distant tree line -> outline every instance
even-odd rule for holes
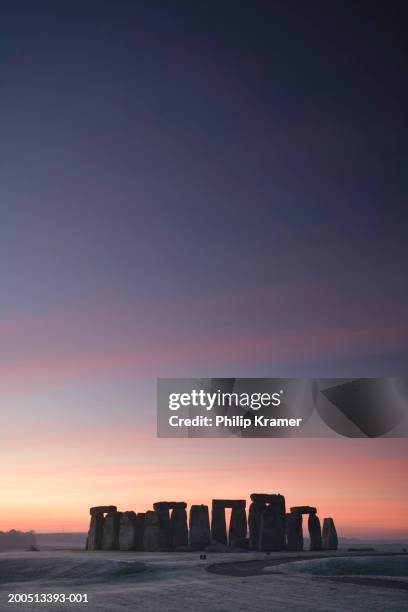
[[[15,550],[25,550],[31,547],[36,547],[36,540],[34,531],[23,532],[15,530],[11,530],[8,532],[4,532],[0,531],[0,551]]]

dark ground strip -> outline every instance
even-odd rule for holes
[[[366,577],[351,577],[346,576],[344,577],[335,577],[327,578],[330,580],[345,583],[386,588],[390,588],[395,589],[404,590],[408,591],[408,582],[401,581],[388,578]]]
[[[306,557],[302,555],[269,559],[268,558],[256,560],[238,561],[227,562],[212,564],[205,568],[208,572],[220,575],[238,577],[245,577],[259,575],[263,574],[265,568],[299,561],[304,561],[320,559],[346,558],[361,557],[361,554],[335,555],[312,555]],[[369,578],[339,577],[323,577],[331,580],[346,581],[350,582],[358,580],[358,584],[363,584],[365,580],[374,586],[387,586],[384,582],[395,583],[399,585],[404,584],[404,587],[398,586],[393,588],[408,588],[408,584],[398,580]],[[363,555],[372,557],[381,556],[405,556],[407,553],[375,553],[368,555]],[[377,581],[379,584],[373,584]]]
[[[208,572],[223,575],[238,577],[243,577],[263,574],[265,567],[268,567],[298,561],[311,560],[323,558],[330,558],[324,555],[313,555],[306,558],[302,556],[285,557],[270,559],[254,560],[231,562],[226,562],[209,565],[205,568]]]

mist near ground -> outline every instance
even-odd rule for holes
[[[86,532],[56,532],[54,533],[36,533],[36,542],[38,549],[43,551],[50,550],[85,550],[87,534]],[[378,551],[403,552],[405,548],[408,551],[408,538],[373,538],[339,537],[339,549],[347,551],[349,549],[356,549],[371,548]],[[305,534],[304,539],[304,550],[308,552],[309,546],[309,538]],[[121,551],[113,551],[113,554],[121,555]]]

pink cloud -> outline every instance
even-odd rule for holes
[[[239,336],[228,339],[217,338],[193,343],[184,337],[173,344],[155,348],[144,348],[132,350],[117,349],[94,351],[87,350],[71,351],[56,355],[21,358],[10,363],[4,363],[0,371],[0,389],[3,394],[39,385],[50,384],[65,380],[97,379],[108,376],[112,379],[127,377],[177,375],[182,376],[205,367],[234,369],[234,364],[243,360],[254,365],[267,361],[272,366],[293,359],[306,359],[320,356],[363,355],[367,353],[394,350],[405,347],[408,337],[408,327],[401,325],[393,325],[373,328],[308,331],[275,331],[266,336]]]

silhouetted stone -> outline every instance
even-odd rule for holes
[[[211,540],[210,531],[209,515],[208,506],[204,505],[193,505],[190,509],[190,535],[189,533],[190,541],[190,546],[192,550],[202,550],[209,545]]]
[[[259,543],[260,525],[261,515],[266,506],[265,504],[257,501],[250,504],[248,520],[249,532],[249,546],[251,550],[259,550]]]
[[[292,551],[303,551],[303,544],[302,513],[298,512],[292,512],[287,514],[286,515],[286,542],[287,550]]]
[[[227,534],[225,516],[225,508],[230,508],[237,511],[239,510],[245,512],[246,500],[213,499],[212,502],[212,510],[211,533],[212,540],[221,544],[226,545],[227,543]]]
[[[157,511],[147,511],[145,515],[144,545],[143,547],[145,551],[150,552],[155,552],[159,550],[159,519]]]
[[[168,501],[155,502],[152,508],[158,513],[159,537],[159,550],[166,551],[171,550],[174,545],[173,539],[175,538],[177,548],[186,548],[188,545],[188,538],[187,521],[185,509],[188,505],[184,502]],[[174,517],[175,525],[170,517],[170,510],[173,510]]]
[[[117,507],[115,506],[98,506],[96,507],[91,507],[90,509],[90,513],[91,515],[98,514],[104,514],[113,512],[117,511]]]
[[[243,538],[239,539],[235,539],[233,543],[232,545],[231,543],[232,550],[239,552],[244,551],[248,551],[249,549],[249,539],[247,538]]]
[[[115,506],[98,506],[90,508],[91,519],[86,545],[86,550],[145,550],[149,552],[173,550],[184,551],[189,549],[213,551],[246,550],[280,551],[286,549],[293,551],[303,550],[302,514],[307,514],[310,539],[310,551],[338,550],[338,538],[333,518],[324,519],[323,534],[316,508],[311,506],[293,506],[290,513],[286,514],[284,496],[276,494],[252,493],[247,527],[246,500],[216,499],[212,500],[212,517],[210,529],[208,506],[202,505],[193,505],[190,510],[190,532],[188,529],[186,507],[186,502],[167,501],[155,502],[153,511],[136,515],[134,511],[118,512]],[[227,536],[225,508],[231,508],[231,517]],[[249,527],[249,539],[246,535]]]
[[[234,507],[231,512],[230,522],[229,529],[228,538],[228,542],[231,547],[237,547],[236,541],[241,541],[245,539],[247,534],[247,523],[246,512],[245,508],[238,508]]]
[[[159,535],[159,551],[171,551],[171,527],[169,509],[164,505],[160,505],[154,509],[158,517]]]
[[[332,518],[325,518],[323,523],[322,542],[322,548],[325,550],[338,550],[338,538],[336,529]]]
[[[235,508],[237,509],[246,507],[246,500],[239,500],[217,499],[213,499],[212,502],[212,507],[223,508],[231,508],[231,509]]]
[[[155,510],[165,510],[180,509],[184,509],[188,508],[186,502],[164,501],[160,501],[162,502],[157,502],[153,504],[154,511]]]
[[[285,497],[282,495],[278,494],[274,496],[274,501],[269,505],[272,505],[278,508],[280,508],[280,512],[284,515],[282,516],[285,517],[286,511],[286,506]]]
[[[290,508],[291,512],[297,512],[303,514],[316,514],[317,510],[315,507],[307,506],[295,506],[297,507],[292,507]]]
[[[261,514],[260,528],[259,549],[265,551],[279,551],[285,549],[285,502],[283,496],[279,496],[277,502],[266,507]]]
[[[252,493],[250,496],[251,501],[256,503],[263,504],[274,504],[279,503],[280,499],[282,496],[279,494],[268,494]]]
[[[136,544],[136,550],[140,550],[140,551],[144,549],[144,541],[145,521],[146,523],[145,517],[145,513],[137,513],[136,518],[137,529]]]
[[[310,551],[320,551],[322,548],[322,538],[320,520],[316,514],[310,514],[308,520],[308,527],[310,538]]]
[[[105,517],[103,524],[102,549],[105,550],[117,550],[119,547],[119,540],[120,518],[121,512],[113,511],[108,513]]]
[[[177,506],[177,507],[173,509],[171,516],[171,542],[173,550],[178,551],[187,550],[188,546],[188,538],[187,515],[186,511],[184,507]]]
[[[103,527],[104,521],[104,517],[102,513],[93,513],[91,516],[90,526],[88,534],[87,543],[87,550],[98,550],[102,548]]]
[[[119,542],[119,549],[124,551],[135,550],[137,545],[137,520],[135,512],[131,511],[121,512],[120,515]]]
[[[221,504],[213,502],[219,500],[213,500],[212,512],[211,527],[211,539],[223,545],[227,546],[227,536],[225,514],[225,507]]]

